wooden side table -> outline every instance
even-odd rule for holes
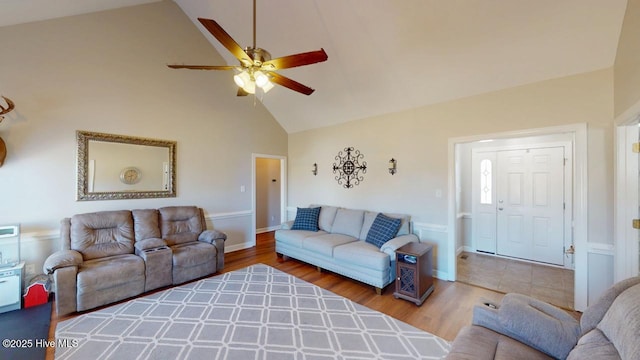
[[[403,246],[396,250],[396,290],[393,294],[395,298],[400,298],[411,301],[420,306],[433,291],[434,289],[432,273],[432,246],[421,243],[413,242]]]

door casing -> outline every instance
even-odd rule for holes
[[[639,154],[632,151],[633,144],[640,141],[640,114],[617,126],[616,133],[617,154],[616,159],[616,204],[614,208],[614,215],[616,223],[614,237],[616,244],[615,255],[614,282],[638,275],[640,271],[639,257],[640,245],[638,240],[639,230],[632,228],[632,220],[640,217],[638,211],[640,207],[639,176]]]

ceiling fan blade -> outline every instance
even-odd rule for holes
[[[299,92],[306,95],[311,95],[315,90],[304,85],[291,79],[274,72],[270,73],[272,82],[280,85],[290,89],[294,91]]]
[[[175,69],[185,69],[206,70],[231,70],[237,67],[235,66],[215,66],[195,65],[166,65],[170,68]]]
[[[320,50],[296,54],[282,57],[270,60],[263,63],[262,67],[268,67],[267,71],[268,70],[272,71],[274,70],[290,68],[312,64],[325,61],[329,58],[326,53],[322,47]]]
[[[201,18],[197,18],[201,23],[221,44],[231,52],[234,56],[244,64],[249,66],[253,65],[253,61],[251,58],[238,44],[218,23],[213,20],[209,19]]]

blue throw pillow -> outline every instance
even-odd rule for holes
[[[296,219],[295,217],[294,223],[291,229],[295,230],[319,231],[318,222],[321,207],[317,207],[315,208],[297,208]]]
[[[400,227],[401,223],[401,219],[393,218],[387,216],[381,213],[379,213],[376,217],[368,233],[365,241],[374,245],[381,249],[383,244],[395,237]]]

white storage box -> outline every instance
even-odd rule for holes
[[[13,267],[20,263],[21,259],[20,254],[20,225],[4,225],[0,227],[0,268]]]

